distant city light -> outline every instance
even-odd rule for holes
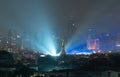
[[[6,43],[8,44],[8,40]]]
[[[118,47],[120,47],[120,44],[115,45]]]
[[[93,54],[96,54],[96,51],[93,51]]]
[[[71,24],[74,26],[75,26],[75,24]]]
[[[93,53],[89,52],[81,52],[79,53],[75,53],[78,55],[83,55],[81,54],[85,55],[89,55]]]
[[[112,51],[108,51],[108,53],[112,53]]]
[[[98,53],[101,53],[101,50],[98,50]]]
[[[20,38],[20,35],[17,35],[17,38]]]
[[[40,55],[40,57],[45,57],[45,55]]]

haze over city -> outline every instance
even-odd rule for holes
[[[31,40],[33,40],[36,42],[39,42],[40,47],[41,46],[43,42],[45,45],[46,38],[50,38],[51,39],[47,42],[51,41],[52,44],[56,42],[56,40],[53,40],[53,36],[59,38],[65,39],[66,45],[66,50],[69,50],[69,46],[70,48],[72,46],[74,49],[74,44],[76,44],[76,41],[78,45],[76,47],[79,45],[83,45],[86,41],[90,30],[91,30],[91,34],[99,34],[103,33],[108,34],[112,34],[116,33],[117,34],[119,33],[120,23],[119,21],[120,17],[119,15],[120,11],[119,9],[120,5],[119,6],[120,1],[118,0],[112,1],[114,0],[103,0],[99,1],[93,0],[90,1],[86,0],[58,0],[60,1],[52,0],[38,0],[32,1],[34,0],[26,1],[22,1],[24,0],[18,1],[14,0],[10,1],[9,0],[5,0],[0,2],[0,28],[1,32],[5,32],[10,29],[12,29],[16,30],[22,34],[23,33],[30,36]],[[46,46],[47,48],[50,46]]]
[[[55,69],[56,72],[56,70],[73,69],[71,70],[72,72],[74,68],[77,72],[76,68],[79,68],[79,72],[82,70],[88,70],[88,67],[91,67],[89,71],[89,72],[92,70],[96,71],[96,69],[101,71],[102,67],[105,67],[104,71],[105,70],[109,70],[105,68],[108,68],[114,70],[110,67],[118,68],[120,67],[116,65],[119,64],[119,60],[115,58],[119,58],[120,54],[120,30],[119,32],[120,26],[120,1],[118,0],[1,0],[0,3],[0,56],[1,54],[0,61],[0,76],[2,76],[1,69],[1,68],[5,69],[9,67],[13,69],[14,67],[14,76],[15,72],[17,77],[19,74],[17,75],[16,71],[21,71],[18,67],[19,65],[23,71],[24,66],[28,69],[29,66],[30,68],[34,66],[36,71],[42,75],[44,74],[45,75],[50,76],[51,74],[42,73],[39,71],[51,71]],[[57,76],[56,73],[52,73],[52,74]],[[64,75],[68,75],[68,72]],[[23,73],[21,77],[24,77]],[[94,69],[97,65],[98,67]]]

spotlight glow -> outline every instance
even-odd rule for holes
[[[54,22],[51,20],[54,20],[50,17],[52,16],[47,15],[49,14],[43,13],[42,18],[43,19],[39,18],[41,19],[40,23],[41,22],[40,24],[39,22],[40,28],[35,29],[37,30],[37,33],[36,38],[34,44],[35,42],[34,46],[35,45],[37,49],[38,50],[42,53],[48,55],[56,56],[57,53],[56,50],[57,52],[56,47],[56,41],[53,37],[54,30],[52,29],[54,29],[53,26],[55,24],[51,23]]]
[[[39,38],[41,39],[37,41],[39,42],[35,42],[37,43],[35,44],[38,50],[41,52],[46,55],[57,56],[56,43],[56,41],[52,38],[50,33],[45,33],[43,37],[41,38]],[[44,40],[41,40],[42,38]]]
[[[59,56],[59,53],[58,55],[55,51],[50,54],[52,56]]]

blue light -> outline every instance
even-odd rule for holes
[[[35,40],[33,42],[36,49],[37,50],[44,54],[51,55],[53,56],[57,55],[57,48],[56,41],[53,37],[54,30],[52,29],[54,29],[53,16],[52,18],[49,14],[51,13],[49,12],[50,13],[46,12],[44,13],[45,10],[44,9],[43,13],[40,14],[40,17],[38,14],[37,19],[38,20],[36,24],[37,25],[38,25],[35,29],[36,34],[36,38],[32,40]]]

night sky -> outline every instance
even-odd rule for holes
[[[118,28],[120,24],[119,19],[120,21],[120,1],[118,0],[79,0],[1,0],[0,3],[0,30],[5,30],[9,28],[13,28],[14,26],[14,29],[23,30],[25,31],[28,30],[32,32],[40,30],[44,25],[42,25],[43,21],[46,23],[50,24],[49,26],[54,28],[57,33],[66,32],[66,29],[68,26],[69,21],[70,17],[73,17],[73,19],[80,29],[79,30],[83,28],[84,27],[88,28],[93,27],[93,26],[101,31],[101,29],[104,30],[118,29]]]
[[[107,32],[105,33],[119,32],[120,26],[120,0],[0,0],[0,32],[4,32],[8,30],[9,29],[14,29],[20,32],[25,32],[31,35],[45,33],[43,32],[47,32],[59,37],[67,39],[69,38],[70,42],[73,40],[79,39],[79,37],[84,35],[85,34],[86,34],[89,29],[94,29],[96,33],[102,33]]]

